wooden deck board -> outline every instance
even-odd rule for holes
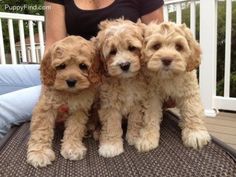
[[[207,125],[207,129],[210,131],[214,131],[213,132],[226,134],[236,136],[236,128],[234,127],[227,127],[227,128],[223,126],[219,125],[209,124],[205,124]]]
[[[212,135],[224,142],[228,145],[235,149],[236,149],[236,112],[235,114],[233,113],[220,112],[215,118],[205,118],[205,122],[208,129],[211,135]]]
[[[234,113],[220,112],[217,116],[213,118],[209,117],[204,118],[204,120],[209,131],[211,135],[212,135],[220,140],[224,142],[228,145],[235,149],[236,149],[236,113]],[[176,109],[169,109],[173,112],[178,115],[179,115],[179,111]]]
[[[205,118],[205,120],[204,120],[206,124],[210,124],[215,125],[227,127],[236,128],[236,119],[235,117],[235,121],[223,120],[220,118]]]
[[[230,145],[230,144],[235,145],[236,145],[236,136],[225,134],[212,131],[210,131],[210,135],[211,134],[224,142]]]
[[[234,149],[236,149],[236,145],[228,145],[230,146]]]
[[[218,116],[217,114],[218,119],[219,117],[225,120],[231,120],[235,119],[236,117],[236,113],[230,113],[224,112],[220,112]],[[232,119],[232,118],[233,118],[234,119]]]

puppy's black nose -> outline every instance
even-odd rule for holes
[[[123,71],[128,71],[130,67],[130,62],[124,62],[126,63],[122,63],[121,62],[120,67]]]
[[[171,58],[162,58],[161,60],[163,64],[163,65],[168,66],[170,65],[173,59]]]
[[[67,85],[70,87],[74,87],[76,85],[77,81],[72,79],[67,79],[69,80],[66,80]]]

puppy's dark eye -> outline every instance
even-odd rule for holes
[[[57,70],[62,70],[66,68],[66,65],[65,64],[61,64],[57,66],[56,67]]]
[[[79,68],[82,70],[87,70],[88,68],[88,66],[86,64],[82,63],[80,65],[79,63]]]
[[[184,49],[182,45],[180,44],[176,44],[175,49],[178,51],[182,51]]]
[[[159,50],[161,48],[161,44],[159,43],[158,43],[154,45],[153,44],[152,49],[157,50]]]
[[[129,46],[128,49],[130,52],[134,52],[134,51],[138,50],[138,48],[134,46]]]
[[[117,51],[117,49],[112,49],[109,54],[110,55],[116,55]]]

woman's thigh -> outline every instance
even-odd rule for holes
[[[40,80],[40,76],[39,65],[26,64],[24,65],[0,65],[0,95],[3,94],[25,88],[34,86],[39,85],[41,84]]]
[[[32,113],[34,107],[39,99],[40,94],[41,90],[41,85],[37,86],[36,86],[23,89],[12,92],[6,94],[0,95],[0,139],[9,129],[12,125],[18,124],[25,121],[30,120]]]

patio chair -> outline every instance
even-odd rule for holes
[[[60,139],[62,138],[63,134],[60,128],[56,128],[54,141],[53,142],[53,148],[56,154],[56,159],[51,166],[43,168],[35,168],[26,163],[26,158],[27,144],[29,136],[29,122],[25,123],[20,126],[12,128],[8,134],[0,143],[0,177],[28,176],[32,177],[33,176],[45,177],[54,176],[78,176],[82,177],[97,176],[107,176],[116,177],[124,176],[126,177],[133,176],[137,177],[142,176],[181,177],[209,177],[214,176],[221,177],[225,176],[232,177],[236,177],[236,151],[226,145],[213,137],[213,141],[201,150],[196,150],[184,147],[181,138],[181,132],[178,126],[178,117],[168,110],[164,115],[163,121],[161,125],[161,129],[160,144],[158,148],[150,152],[144,153],[138,153],[134,147],[129,145],[124,141],[124,146],[125,152],[122,154],[113,158],[104,158],[98,155],[98,142],[96,142],[92,139],[85,139],[85,144],[88,149],[86,156],[83,160],[75,161],[65,160],[60,154]]]

